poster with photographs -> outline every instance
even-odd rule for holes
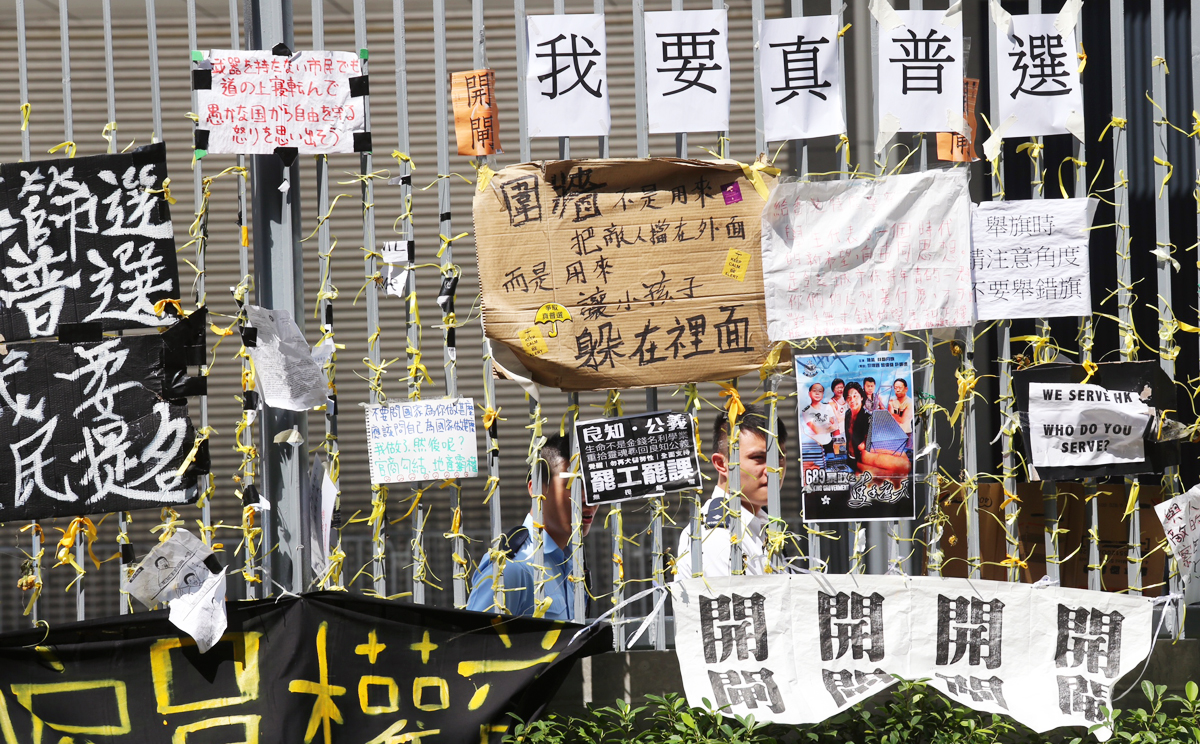
[[[806,522],[863,521],[914,519],[916,509],[913,491],[913,432],[916,391],[912,389],[911,351],[901,350],[875,353],[799,355],[795,358],[799,400],[799,426],[803,481],[803,517]]]

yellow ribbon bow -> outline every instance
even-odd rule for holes
[[[22,122],[21,131],[26,131],[30,120],[31,112],[31,104],[26,102],[22,104],[20,108],[22,115]]]
[[[727,398],[726,405],[726,409],[729,415],[731,424],[736,424],[739,417],[743,415],[745,411],[745,406],[742,402],[738,391],[731,383],[718,383],[722,390],[719,396]]]
[[[417,170],[415,163],[409,155],[398,150],[393,150],[391,157],[397,160],[399,164],[408,163],[411,171],[414,172]]]
[[[780,176],[781,170],[770,165],[760,158],[753,163],[749,164],[739,162],[738,164],[742,169],[744,174],[764,201],[769,198],[770,191],[765,182],[763,177],[763,173],[773,176]]]

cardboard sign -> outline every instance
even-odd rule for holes
[[[765,140],[770,141],[801,139],[841,134],[846,131],[842,100],[841,75],[838,66],[838,16],[801,16],[760,21],[759,44],[761,68],[760,84],[763,107]]]
[[[1170,552],[1175,558],[1184,587],[1184,604],[1191,604],[1200,601],[1200,486],[1195,486],[1185,493],[1156,505],[1154,509],[1163,527],[1171,548]]]
[[[605,22],[603,14],[562,14],[558,15],[531,15],[526,17],[528,54],[525,83],[529,137],[588,136],[608,136],[610,128]]]
[[[917,173],[866,180],[780,183],[773,191],[763,217],[762,247],[769,334],[771,341],[968,325],[975,313],[970,292],[970,206],[967,169]]]
[[[1071,133],[1081,140],[1084,134],[1083,101],[1074,27],[1059,32],[1056,26],[1057,14],[1013,14],[1011,33],[996,33],[997,80],[1000,123],[995,125],[1009,138]]]
[[[367,408],[366,425],[371,478],[374,484],[414,482],[426,480],[473,477],[478,474],[478,466],[475,433],[474,402],[469,397],[451,400],[414,401]]]
[[[0,519],[9,520],[98,513],[184,504],[196,499],[196,473],[207,471],[207,444],[197,446],[184,395],[202,394],[203,384],[193,390],[178,357],[172,360],[162,335],[137,335],[76,344],[48,342],[8,346],[8,353],[0,359],[0,431],[6,446],[0,448]]]
[[[499,138],[498,106],[495,95],[495,72],[489,69],[451,73],[451,93],[458,155],[475,157],[502,153]]]
[[[764,201],[738,164],[664,159],[567,161],[517,165],[500,170],[473,201],[485,333],[512,351],[536,382],[569,390],[646,387],[735,377],[760,367],[768,351],[760,265],[755,247],[760,244],[760,217]],[[746,253],[744,273],[740,264],[727,274],[731,248]]]
[[[974,206],[972,218],[972,261],[973,285],[979,320],[1084,316],[1092,314],[1088,231],[1096,199],[1045,199],[984,202]]]
[[[1139,463],[1145,460],[1144,435],[1153,417],[1153,410],[1132,392],[1107,390],[1101,386],[1089,384],[1055,384],[1031,383],[1029,393],[1029,418],[1032,458],[1034,466],[1073,467],[1125,463]]]
[[[879,28],[877,116],[883,133],[960,131],[962,127],[963,34],[962,25],[942,23],[947,12],[941,10],[894,11],[902,24],[891,29]]]
[[[977,136],[978,122],[976,107],[980,79],[964,78],[964,116],[969,128],[969,136],[954,132],[938,132],[936,136],[938,159],[942,161],[959,162],[973,162],[979,160],[974,144]]]
[[[590,505],[617,502],[703,487],[692,418],[686,414],[660,411],[653,413],[576,423],[576,434],[580,450],[581,475],[586,503]]]
[[[162,612],[135,614],[7,633],[0,638],[0,708],[7,742],[119,741],[123,744],[181,744],[185,742],[353,742],[365,744],[497,742],[511,733],[515,720],[531,720],[552,698],[579,658],[612,650],[613,634],[608,622],[585,626],[528,617],[497,618],[494,614],[437,608],[326,591],[228,604],[228,633],[217,634],[215,646],[202,656]]]
[[[171,325],[175,318],[155,313],[156,302],[181,297],[169,205],[162,190],[167,177],[164,143],[157,143],[121,154],[2,164],[0,171],[0,331],[7,342],[58,335],[61,324],[97,323],[102,331]]]
[[[688,703],[699,706],[706,699],[726,716],[752,716],[759,722],[806,724],[824,721],[903,679],[920,679],[961,706],[1009,716],[1040,733],[1064,726],[1092,727],[1104,721],[1103,707],[1112,708],[1113,687],[1125,675],[1139,668],[1153,648],[1153,599],[1100,592],[963,578],[815,574],[677,579],[671,586],[675,613],[677,654]],[[1112,733],[1102,728],[1096,734],[1102,739]]]
[[[722,10],[706,10],[645,12],[644,17],[648,115],[649,132],[654,133],[724,131],[728,129],[731,87],[727,11]]]
[[[294,148],[298,154],[350,153],[370,150],[369,135],[365,129],[365,97],[370,91],[357,53],[329,51],[301,51],[289,56],[268,50],[209,50],[195,64],[192,74],[200,119],[196,133],[195,149],[212,153],[245,154],[272,154],[279,148]]]
[[[1163,469],[1179,463],[1179,443],[1175,441],[1157,441],[1152,433],[1143,444],[1144,460],[1123,459],[1104,462],[1092,461],[1097,452],[1061,452],[1062,440],[1081,441],[1082,435],[1077,429],[1075,435],[1053,434],[1058,452],[1052,455],[1056,465],[1037,465],[1031,447],[1033,435],[1045,436],[1045,429],[1035,433],[1029,416],[1034,407],[1047,405],[1046,401],[1034,401],[1031,395],[1035,383],[1079,386],[1088,376],[1088,371],[1078,364],[1043,363],[1014,371],[1012,388],[1021,425],[1020,442],[1030,480],[1070,480],[1145,473],[1161,473]],[[1158,411],[1178,411],[1175,387],[1156,361],[1100,362],[1087,382],[1110,392],[1131,393],[1135,403],[1121,404],[1120,408],[1138,409],[1139,404]],[[1091,440],[1103,439],[1103,423],[1135,426],[1144,418],[1130,411],[1129,420],[1089,419],[1085,422],[1076,419],[1069,409],[1045,423],[1079,425],[1097,423],[1097,432],[1086,435]],[[1065,409],[1108,408],[1108,403],[1093,401],[1054,403]],[[1100,445],[1076,444],[1076,449],[1083,447]]]
[[[806,355],[795,357],[799,401],[798,405],[803,487],[802,514],[806,522],[895,520],[916,518],[916,499],[913,492],[913,451],[916,391],[912,386],[911,351],[900,350],[889,352],[852,354]]]

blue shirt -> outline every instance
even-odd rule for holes
[[[534,596],[535,581],[544,577],[544,594],[552,603],[544,615],[546,619],[570,621],[574,619],[574,584],[569,579],[572,567],[571,559],[555,542],[549,533],[544,533],[542,546],[544,573],[535,568],[531,561],[538,543],[531,515],[527,515],[523,524],[530,536],[513,557],[505,561],[503,575],[504,601],[508,614],[533,616],[535,607]],[[493,594],[493,562],[489,554],[481,562],[472,580],[472,589],[466,608],[473,611],[497,611]]]

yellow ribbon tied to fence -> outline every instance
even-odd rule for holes
[[[58,543],[56,554],[57,562],[54,566],[71,565],[80,576],[86,572],[77,562],[71,551],[77,541],[78,535],[82,532],[87,540],[87,551],[89,557],[98,570],[100,566],[100,562],[93,552],[93,546],[97,536],[96,526],[88,517],[77,517],[71,521],[67,529],[55,528],[64,534]]]
[[[722,390],[719,396],[727,398],[726,405],[726,409],[729,415],[731,424],[736,424],[739,417],[743,415],[745,411],[745,406],[742,402],[738,391],[732,384],[726,383],[718,383]]]
[[[961,368],[955,372],[958,388],[958,400],[949,420],[952,426],[956,423],[961,414],[966,403],[974,393],[975,387],[980,380],[973,367]]]
[[[1134,513],[1138,506],[1138,499],[1140,488],[1140,482],[1134,481],[1130,487],[1127,503],[1122,519],[1124,519]]]

